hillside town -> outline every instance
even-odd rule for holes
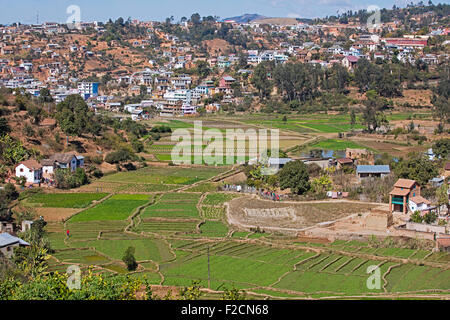
[[[0,24],[0,300],[65,299],[141,299],[154,300],[239,299],[447,299],[450,288],[450,5],[420,2],[390,9],[348,11],[320,18],[279,18],[250,14],[226,18],[199,15],[155,21],[118,18],[105,21],[44,22]],[[374,290],[365,282],[373,267],[381,272],[384,284]],[[68,267],[78,269],[84,288],[70,287]],[[98,280],[104,289],[91,284]],[[118,292],[106,291],[114,285]]]
[[[0,46],[1,86],[12,89],[21,88],[33,96],[39,97],[41,89],[47,88],[55,102],[60,102],[73,93],[81,95],[92,109],[131,113],[133,120],[148,118],[148,108],[155,108],[161,116],[188,116],[202,112],[217,112],[223,104],[242,104],[243,100],[252,90],[248,79],[258,64],[269,61],[279,64],[295,61],[302,62],[326,69],[338,64],[352,72],[359,60],[363,59],[380,64],[390,61],[434,67],[448,60],[448,51],[440,49],[449,45],[447,38],[450,30],[441,20],[442,16],[433,11],[422,10],[420,14],[413,15],[417,31],[405,34],[400,20],[385,21],[373,27],[362,24],[358,17],[344,23],[343,17],[338,21],[323,23],[316,21],[303,22],[291,19],[282,23],[260,20],[238,23],[233,20],[216,20],[212,17],[203,18],[206,27],[232,41],[214,37],[200,42],[185,40],[176,35],[195,28],[199,23],[196,14],[176,25],[162,23],[120,19],[106,23],[96,22],[71,25],[47,22],[37,25],[20,25],[4,26],[0,28],[1,39]],[[129,34],[120,35],[114,34],[116,27],[124,27],[130,30]],[[241,43],[241,38],[245,38],[247,43]]]

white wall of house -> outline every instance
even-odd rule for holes
[[[16,167],[16,176],[19,177],[25,176],[27,182],[30,183],[38,183],[42,176],[42,171],[41,169],[37,170],[35,170],[28,168],[23,164],[21,164]]]
[[[419,211],[427,210],[428,209],[428,205],[424,203],[422,203],[418,204],[413,201],[410,198],[409,203],[409,207],[412,212]]]

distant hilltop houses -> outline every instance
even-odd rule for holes
[[[201,46],[182,39],[162,28],[160,22],[132,20],[126,22],[141,30],[138,35],[130,34],[122,41],[108,37],[106,24],[101,22],[81,22],[73,24],[46,22],[40,24],[0,26],[0,86],[12,89],[20,88],[38,97],[42,88],[48,88],[56,104],[63,101],[70,95],[79,94],[94,111],[104,109],[119,113],[128,112],[126,116],[136,121],[150,117],[145,108],[154,108],[162,117],[191,116],[200,112],[213,113],[221,109],[223,104],[240,104],[251,88],[235,76],[251,77],[255,67],[264,62],[282,64],[292,61],[307,63],[326,69],[338,64],[352,72],[359,60],[364,59],[376,62],[396,59],[404,63],[422,62],[427,65],[436,65],[448,60],[448,54],[425,50],[436,38],[448,35],[450,30],[447,26],[437,23],[432,23],[426,32],[395,33],[401,28],[401,21],[394,19],[373,28],[355,19],[340,20],[281,18],[266,17],[258,14],[246,14],[217,21],[211,17],[210,22],[219,30],[225,29],[236,35],[241,35],[250,43],[264,43],[271,33],[281,35],[278,41],[231,51],[230,43],[219,36],[203,41]],[[127,111],[125,97],[141,98],[140,108]],[[177,24],[184,30],[192,26],[193,22],[186,19]],[[435,16],[431,13],[412,17],[417,21]],[[196,71],[199,65],[205,70],[201,77]],[[152,53],[150,58],[142,54],[145,49]],[[96,41],[90,40],[86,34],[96,37]],[[296,41],[306,35],[308,40]],[[131,104],[139,104],[137,100]]]

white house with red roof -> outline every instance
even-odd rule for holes
[[[25,160],[27,161],[23,161],[16,166],[15,171],[15,175],[18,177],[22,177],[22,176],[26,178],[26,182],[31,183],[39,183],[42,177],[42,165],[38,162],[35,160]]]

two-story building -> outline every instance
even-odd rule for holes
[[[393,211],[401,212],[405,214],[408,212],[408,208],[410,205],[410,200],[413,199],[414,204],[418,204],[421,200],[420,193],[420,187],[416,181],[408,179],[399,179],[394,185],[394,189],[390,192],[389,209],[390,212],[395,212]]]

